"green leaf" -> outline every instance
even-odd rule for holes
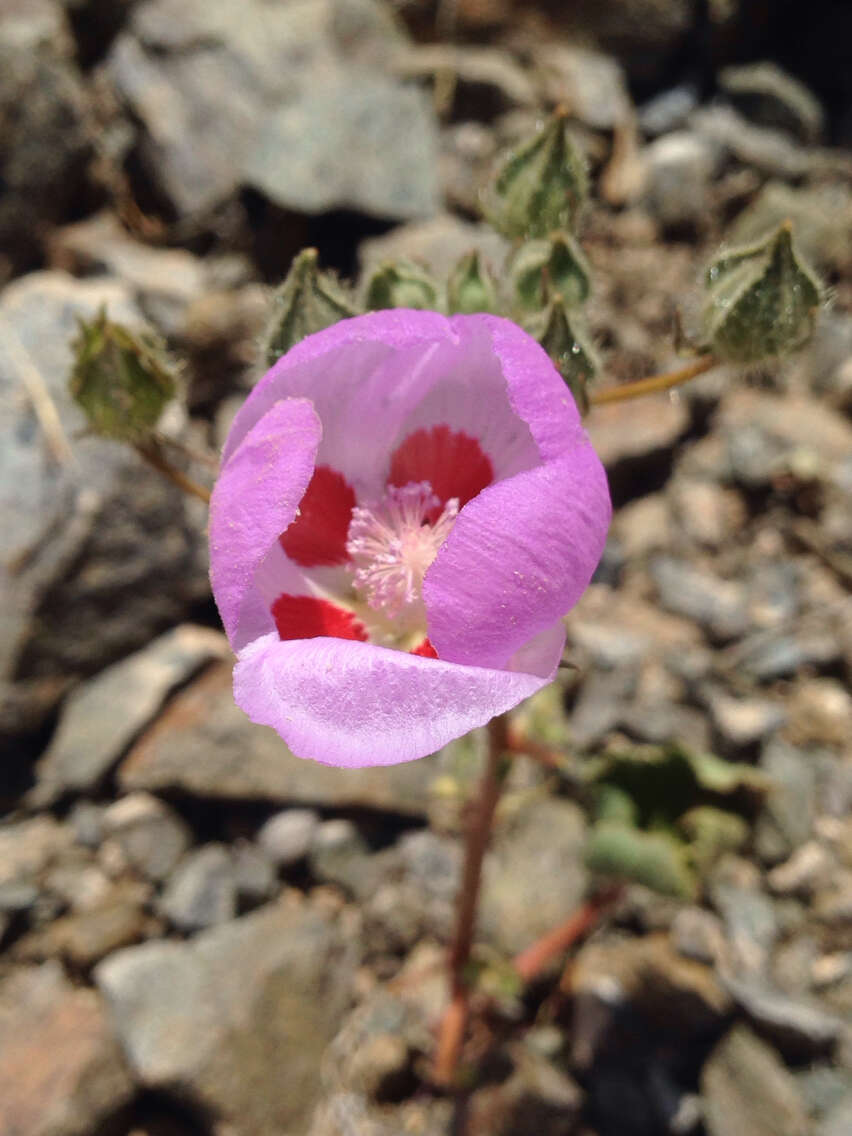
[[[597,356],[588,340],[580,312],[570,311],[561,295],[555,293],[542,311],[524,321],[524,326],[545,349],[574,395],[582,413],[589,409],[587,387],[599,370]]]
[[[483,197],[484,210],[487,218],[496,230],[510,238],[542,237],[555,230],[573,230],[582,206],[588,194],[588,175],[585,160],[572,140],[565,112],[557,111],[541,130],[510,153],[503,162]]]
[[[698,888],[697,879],[690,865],[686,847],[671,835],[660,832],[644,832],[618,821],[607,820],[599,822],[592,827],[585,854],[585,861],[590,870],[597,873],[642,884],[658,892],[687,900],[695,899]]]

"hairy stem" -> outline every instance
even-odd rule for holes
[[[565,951],[595,926],[606,909],[616,901],[622,890],[621,886],[616,886],[588,900],[567,919],[516,956],[513,963],[515,970],[524,981],[529,981],[535,977],[553,957]]]
[[[603,390],[590,396],[590,402],[592,406],[622,401],[667,390],[683,384],[716,366],[719,361],[713,354],[708,353],[700,356],[689,364],[675,370],[654,375],[642,380]]]
[[[185,492],[209,504],[211,496],[210,492],[185,475],[167,460],[156,442],[138,443],[135,447],[136,451],[146,462]]]
[[[467,832],[462,880],[457,900],[455,932],[449,955],[451,1002],[440,1024],[434,1066],[434,1077],[438,1083],[447,1085],[453,1082],[461,1051],[469,1012],[469,989],[466,973],[473,943],[484,856],[489,842],[494,817],[505,776],[505,756],[508,749],[508,720],[505,714],[490,721],[488,729],[489,746],[485,770],[477,791],[474,814]]]

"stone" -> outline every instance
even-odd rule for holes
[[[412,817],[425,817],[430,804],[430,784],[443,772],[452,771],[458,748],[448,747],[438,756],[390,767],[342,770],[295,758],[274,731],[252,724],[233,702],[230,666],[216,666],[175,697],[153,725],[139,739],[119,768],[118,781],[122,789],[177,792],[218,800],[250,800],[344,809],[370,808]]]
[[[404,220],[432,215],[438,208],[437,159],[437,135],[426,93],[378,73],[348,71],[322,80],[313,80],[286,105],[268,115],[253,134],[255,140],[242,165],[243,180],[281,208],[313,214],[344,208],[383,218]],[[345,163],[337,160],[341,152],[351,155]]]
[[[670,932],[673,946],[682,956],[710,965],[717,964],[726,958],[727,948],[723,926],[718,917],[708,910],[695,906],[684,906],[677,912],[671,926]]]
[[[824,116],[820,103],[806,86],[774,63],[767,61],[723,68],[718,75],[719,86],[734,105],[751,121],[762,126],[782,129],[806,145],[818,142],[823,132]]]
[[[136,1079],[147,1088],[173,1091],[208,1112],[212,1121],[238,1136],[278,1136],[283,1132],[303,1132],[321,1091],[320,1061],[346,1010],[358,952],[357,940],[335,919],[308,905],[279,901],[251,914],[203,933],[188,942],[154,942],[116,952],[97,966],[94,978],[108,1002],[112,1019]]]
[[[468,44],[432,43],[418,45],[400,52],[394,64],[395,73],[405,79],[423,81],[449,71],[454,75],[455,85],[451,106],[446,108],[458,120],[490,121],[515,107],[535,107],[537,100],[536,86],[528,73],[507,51],[488,46]]]
[[[333,208],[359,209],[377,216],[404,218],[432,213],[438,204],[435,168],[436,130],[426,95],[392,76],[392,62],[407,38],[383,6],[370,0],[325,0],[278,5],[252,0],[237,10],[227,1],[148,0],[134,8],[128,29],[114,41],[107,62],[108,75],[139,125],[138,152],[146,171],[183,217],[208,210],[234,196],[240,185],[255,184],[280,205],[313,213]]]
[[[209,274],[203,261],[184,249],[160,248],[146,245],[130,236],[113,212],[104,212],[63,228],[51,238],[51,256],[54,264],[78,275],[102,273],[120,280],[128,285],[141,308],[164,335],[172,337],[182,328],[185,310],[210,287]]]
[[[517,1047],[512,1055],[514,1067],[508,1078],[495,1085],[481,1087],[472,1094],[469,1109],[469,1122],[473,1131],[487,1131],[495,1136],[521,1136],[525,1133],[534,1133],[538,1136],[571,1136],[575,1133],[583,1102],[583,1093],[579,1085],[556,1064],[526,1047]]]
[[[815,840],[810,840],[795,848],[788,860],[772,869],[767,875],[767,882],[774,893],[781,895],[794,895],[806,898],[821,888],[829,884],[836,869],[834,859],[823,845]]]
[[[85,166],[91,154],[91,122],[86,87],[74,59],[74,41],[63,6],[48,0],[4,0],[0,39],[0,121],[4,138],[0,169],[0,286],[13,272],[36,261],[47,226],[60,220],[85,183]]]
[[[74,835],[68,826],[57,821],[51,815],[40,815],[14,823],[0,823],[0,886],[36,881],[50,865],[58,860],[70,849]]]
[[[787,733],[791,741],[800,746],[845,746],[852,732],[852,696],[844,685],[834,679],[822,678],[811,678],[794,688],[790,701],[790,721]]]
[[[779,936],[778,918],[772,902],[759,887],[759,876],[752,863],[725,856],[717,865],[710,883],[710,893],[714,906],[723,918],[735,965],[744,972],[760,974],[766,969],[770,952]],[[739,873],[740,868],[748,869],[746,873]]]
[[[582,750],[589,750],[602,740],[622,720],[626,701],[635,694],[637,682],[637,668],[628,666],[606,672],[595,671],[588,675],[583,683],[579,696],[571,712],[569,722],[570,735],[573,745]]]
[[[241,841],[232,849],[232,871],[238,898],[242,907],[252,907],[263,903],[273,895],[277,888],[277,879],[274,865],[261,848],[247,841]]]
[[[816,1129],[815,1136],[846,1136],[852,1128],[852,1090],[823,1117]]]
[[[266,821],[257,834],[258,843],[273,863],[280,868],[288,868],[302,860],[307,856],[320,822],[318,814],[314,810],[293,808],[275,814]]]
[[[728,238],[732,245],[750,244],[789,218],[793,223],[797,247],[816,268],[844,271],[852,260],[852,198],[847,179],[840,182],[798,187],[792,187],[780,181],[769,181],[745,209],[738,215],[729,231]],[[826,343],[825,328],[849,320],[846,314],[824,312],[821,317],[815,336],[813,353],[808,351],[809,366],[814,368],[814,383],[818,390],[826,386],[824,347]],[[831,336],[836,346],[842,348],[844,339]],[[842,364],[844,358],[835,356],[834,368]]]
[[[700,626],[718,643],[741,637],[750,626],[745,586],[738,580],[724,580],[681,559],[670,556],[657,556],[650,562],[650,572],[658,591],[660,603],[665,609],[694,620]]]
[[[515,954],[566,919],[581,902],[588,881],[582,858],[585,825],[583,813],[574,802],[546,797],[530,805],[497,832],[484,866],[479,920],[480,934],[504,953]],[[531,887],[531,881],[546,881],[547,887]]]
[[[711,482],[680,478],[672,486],[673,510],[679,524],[695,542],[709,548],[718,548],[741,531],[746,521],[745,505],[740,495],[733,490],[727,490]]]
[[[653,96],[638,109],[639,125],[644,135],[655,137],[679,130],[685,126],[690,115],[699,103],[699,95],[695,85],[684,83],[663,91]]]
[[[0,294],[0,516],[5,551],[0,569],[0,678],[91,674],[148,643],[153,636],[184,619],[192,606],[209,595],[204,508],[200,501],[191,501],[125,447],[84,436],[85,419],[66,388],[71,364],[70,344],[80,318],[90,319],[105,305],[112,319],[138,328],[142,319],[126,285],[108,279],[78,281],[61,272],[39,272],[18,279]],[[60,425],[45,435],[33,408],[32,397],[54,406]]]
[[[189,853],[181,862],[171,876],[160,899],[159,909],[174,926],[185,932],[195,932],[233,919],[236,913],[237,888],[228,847],[218,844],[207,844]]]
[[[721,104],[700,107],[689,118],[689,127],[713,144],[732,154],[739,162],[764,174],[781,178],[800,178],[816,170],[826,161],[812,149],[802,147],[782,131],[754,125],[732,108]]]
[[[784,706],[771,700],[754,697],[736,698],[719,689],[708,688],[705,695],[713,723],[725,750],[735,752],[747,749],[775,732],[787,721],[788,713]]]
[[[771,787],[756,826],[756,843],[759,854],[767,862],[776,863],[788,857],[795,848],[805,843],[811,835],[815,812],[816,782],[816,768],[811,754],[790,744],[778,737],[764,744],[759,764],[770,779]]]
[[[169,693],[212,660],[229,654],[227,642],[221,633],[191,625],[183,625],[166,633],[151,644],[96,676],[72,693],[65,705],[55,735],[37,767],[39,786],[37,795],[42,804],[55,800],[65,792],[90,792],[97,789],[132,741],[154,717]]]
[[[375,890],[379,864],[371,854],[365,840],[353,822],[342,818],[322,822],[315,831],[309,853],[309,866],[314,877],[322,882],[335,884],[351,895],[362,901],[368,898]]]
[[[613,493],[619,503],[629,500],[635,495],[635,483],[642,470],[658,467],[662,457],[670,454],[689,429],[689,412],[683,400],[659,399],[644,399],[629,403],[614,403],[597,407],[588,422],[588,432],[609,474]]]
[[[55,961],[42,966],[14,971],[0,986],[0,1128],[3,1136],[89,1136],[132,1098],[135,1089],[119,1048],[111,1031],[99,997],[91,989],[75,989],[63,978],[61,968]]]
[[[645,172],[645,188],[642,201],[653,217],[666,229],[705,223],[709,212],[709,193],[719,165],[720,153],[718,147],[704,137],[685,130],[680,130],[662,136],[648,145],[644,152]]]
[[[594,130],[613,130],[627,121],[633,112],[623,70],[612,56],[583,46],[562,42],[544,42],[536,50],[536,63],[547,98],[551,104],[563,106],[570,115]]]
[[[192,834],[184,821],[170,806],[147,793],[138,792],[119,799],[104,811],[102,821],[103,833],[118,844],[127,864],[145,878],[158,883],[167,878],[192,843]]]
[[[826,1012],[817,1003],[789,996],[747,976],[725,974],[724,985],[739,1007],[763,1035],[767,1037],[786,1055],[793,1059],[811,1058],[831,1050],[840,1039],[844,1028],[842,1020]]]
[[[116,949],[127,946],[143,938],[148,925],[142,906],[143,896],[137,889],[117,886],[98,906],[56,919],[17,942],[14,947],[15,958],[26,961],[40,961],[61,957],[79,971],[85,971]]]
[[[716,1047],[702,1070],[701,1086],[708,1136],[808,1136],[809,1122],[793,1077],[785,1068],[775,1051],[744,1026],[738,1025],[733,1028]]]

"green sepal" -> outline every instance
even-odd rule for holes
[[[480,253],[476,250],[471,250],[460,259],[448,277],[447,288],[447,308],[450,313],[472,314],[480,312],[493,313],[498,310],[497,294],[494,282],[490,274],[481,261]]]
[[[365,292],[365,305],[368,311],[398,308],[407,308],[423,310],[436,310],[439,306],[439,294],[437,285],[427,271],[408,259],[380,263],[368,277]]]
[[[762,240],[752,245],[726,251],[708,268],[705,278],[708,294],[703,321],[704,335],[709,347],[721,360],[743,363],[755,363],[768,358],[787,354],[804,346],[812,336],[823,290],[817,275],[796,250],[792,235],[792,224],[788,221]]]
[[[165,407],[178,392],[177,368],[168,360],[162,341],[151,331],[136,331],[108,320],[105,307],[90,321],[79,320],[79,333],[72,345],[74,361],[69,381],[69,392],[84,412],[93,431],[101,436],[135,444],[145,440],[153,433]]]
[[[339,321],[358,314],[358,309],[352,298],[333,273],[319,270],[317,249],[309,248],[301,251],[294,259],[286,277],[273,294],[269,319],[263,342],[263,352],[267,366],[271,366],[292,347],[306,337]]]
[[[483,196],[483,206],[486,217],[497,231],[510,238],[538,238],[557,230],[573,230],[582,207],[588,195],[588,174],[585,160],[572,139],[565,112],[557,111],[537,133],[508,154]]]
[[[591,291],[591,271],[585,256],[574,238],[568,233],[558,232],[545,239],[531,241],[521,246],[513,259],[511,273],[513,299],[523,312],[534,312],[544,307],[550,294],[557,293],[563,297],[566,307],[575,308],[587,300]]]
[[[569,310],[561,294],[553,294],[543,310],[525,319],[524,326],[546,351],[569,387],[582,413],[587,411],[589,404],[587,388],[598,372],[597,356],[588,339],[580,314],[577,310]]]

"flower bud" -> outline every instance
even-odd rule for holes
[[[786,221],[774,232],[755,244],[727,251],[709,267],[705,278],[708,294],[704,312],[704,333],[710,349],[722,359],[744,363],[750,363],[789,353],[803,346],[811,338],[822,295],[822,287],[816,274],[797,252],[792,240],[792,222]]]
[[[365,295],[365,307],[370,311],[396,308],[405,308],[423,310],[435,310],[438,306],[438,288],[425,269],[410,261],[403,259],[398,261],[386,261],[377,266],[368,278]]]
[[[569,387],[581,411],[585,413],[588,408],[587,386],[594,378],[599,368],[596,354],[589,343],[578,312],[569,310],[561,294],[553,294],[544,309],[526,322],[526,328],[545,349]]]
[[[536,311],[544,307],[551,292],[561,294],[568,309],[577,307],[588,299],[591,287],[590,269],[584,254],[575,240],[567,233],[555,233],[548,238],[528,242],[519,249],[514,259],[511,270],[513,293],[516,302],[524,311]]]
[[[271,366],[293,346],[308,335],[323,329],[341,320],[359,314],[355,304],[333,273],[318,270],[318,254],[316,248],[303,249],[294,259],[287,276],[273,295],[270,318],[264,340],[264,355],[267,366]]]
[[[538,133],[511,152],[497,172],[484,197],[484,210],[493,227],[509,238],[542,237],[555,230],[572,230],[588,192],[588,177],[585,160],[572,139],[567,124],[567,115],[559,109]]]
[[[494,282],[490,274],[481,262],[480,255],[475,249],[463,256],[452,271],[448,279],[447,288],[448,309],[450,313],[470,314],[480,312],[493,313],[497,311],[497,298]]]
[[[178,387],[175,368],[168,361],[162,344],[153,332],[134,331],[108,320],[103,307],[91,322],[80,321],[79,334],[73,344],[74,362],[69,382],[70,393],[86,414],[92,429],[99,435],[135,444],[144,440],[152,433],[167,403],[175,397]]]

